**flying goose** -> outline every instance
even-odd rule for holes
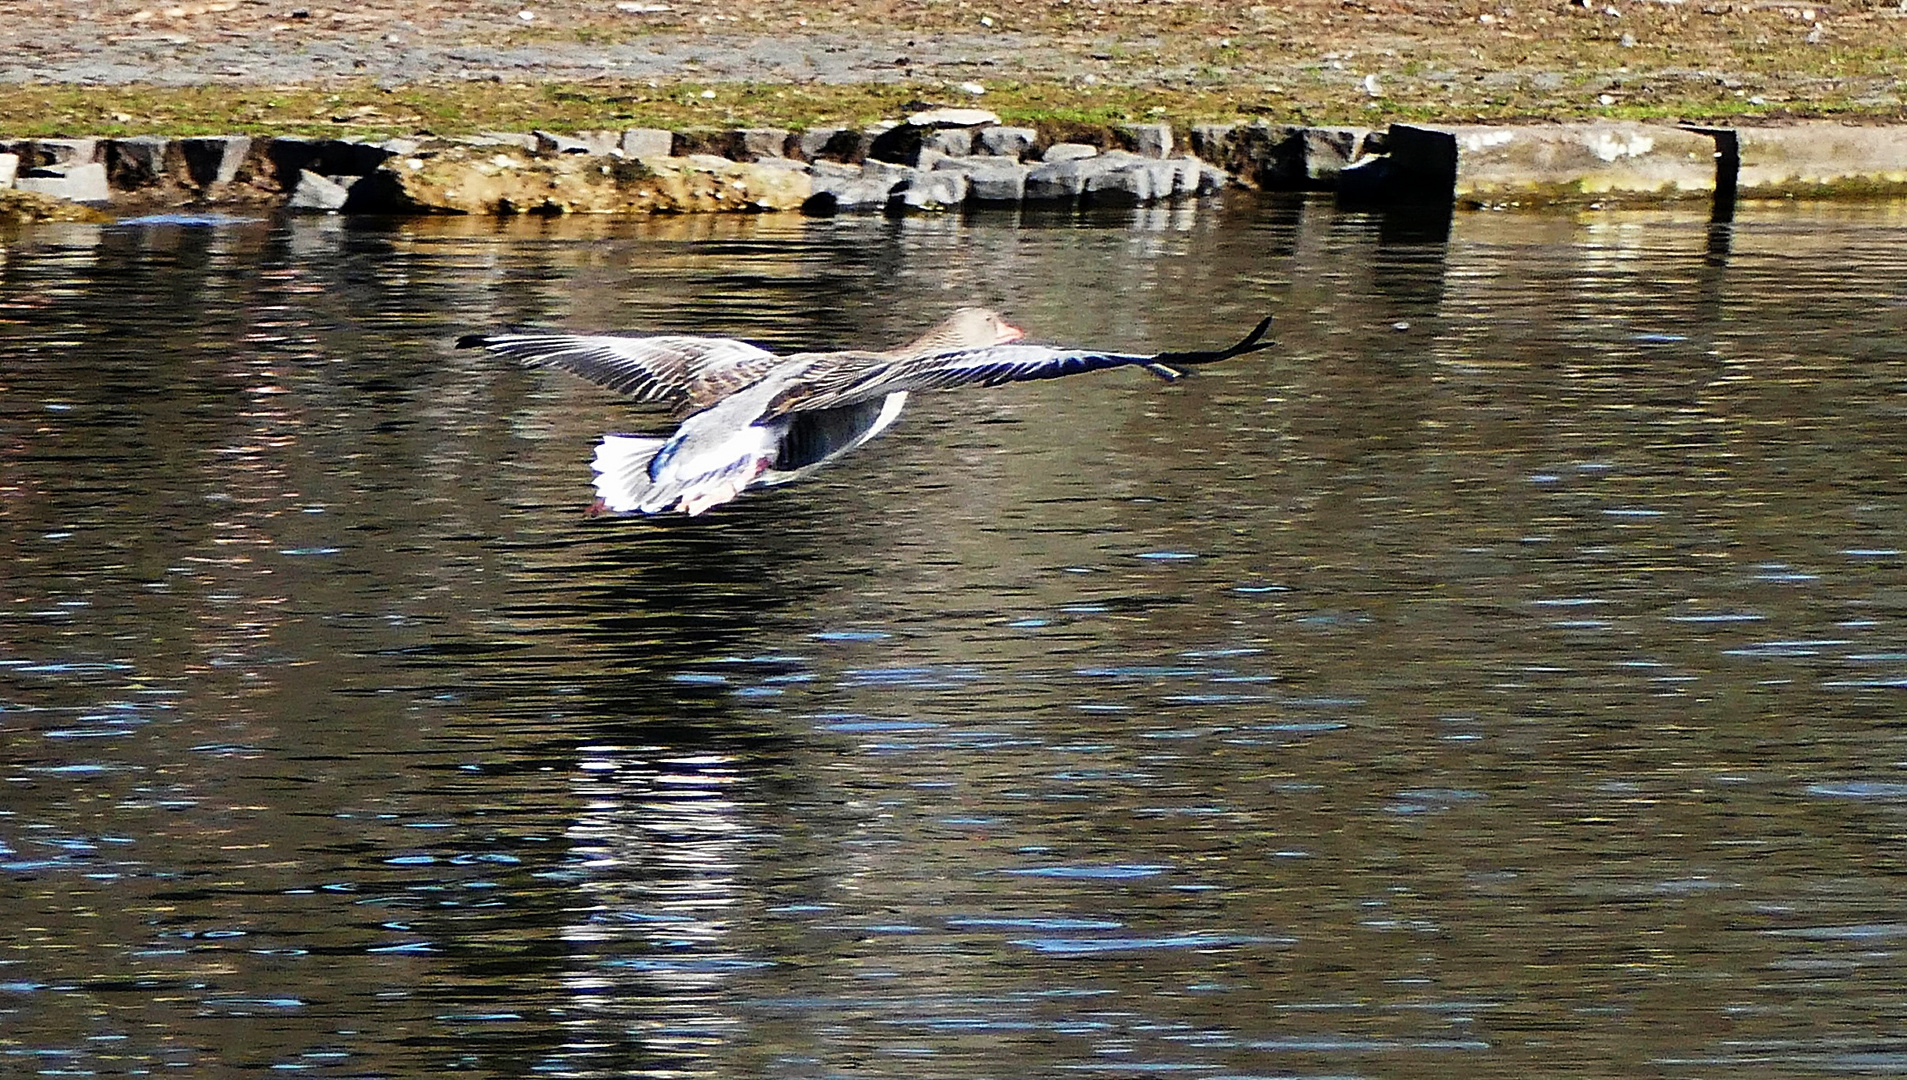
[[[894,350],[775,354],[735,339],[672,335],[638,337],[525,332],[464,335],[457,347],[487,349],[534,365],[560,368],[641,401],[667,404],[680,424],[668,438],[613,434],[604,436],[592,461],[600,510],[652,514],[678,510],[693,516],[733,499],[750,487],[780,484],[800,478],[877,435],[897,419],[911,391],[1052,378],[1109,367],[1137,365],[1169,381],[1184,376],[1183,368],[1267,349],[1268,317],[1240,342],[1226,349],[1142,355],[1018,344],[1024,333],[990,310],[963,307],[921,337]]]

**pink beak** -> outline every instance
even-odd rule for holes
[[[1025,336],[1025,331],[1017,327],[1002,322],[996,343],[1002,344],[1020,340]]]

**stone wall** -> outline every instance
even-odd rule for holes
[[[1394,124],[1387,130],[1254,124],[1017,127],[979,109],[936,109],[866,128],[490,133],[469,138],[366,141],[301,137],[69,138],[0,141],[0,187],[120,211],[159,208],[282,205],[298,211],[361,213],[599,213],[800,210],[822,214],[852,211],[939,212],[971,205],[1131,206],[1207,196],[1229,186],[1285,191],[1333,191],[1352,202],[1480,207],[1907,193],[1907,128],[1855,127],[1822,122],[1758,129],[1615,123],[1437,127]]]

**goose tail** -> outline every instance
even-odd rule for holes
[[[614,513],[655,512],[644,505],[650,501],[655,483],[649,471],[652,460],[665,443],[665,439],[616,434],[604,435],[591,463],[595,474],[594,484],[602,510]]]

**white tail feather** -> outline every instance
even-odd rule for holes
[[[631,513],[643,510],[654,484],[649,474],[649,464],[656,453],[666,443],[664,439],[611,434],[605,435],[596,450],[591,466],[596,474],[594,486],[606,510],[618,513]]]

